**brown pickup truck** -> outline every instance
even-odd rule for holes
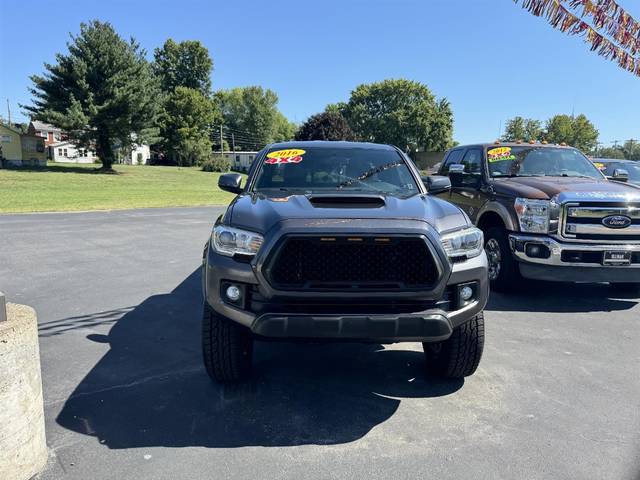
[[[635,288],[640,286],[640,188],[614,179],[607,179],[591,161],[577,149],[558,145],[511,143],[497,143],[459,146],[447,151],[437,175],[450,177],[451,188],[436,195],[461,207],[485,234],[485,248],[489,262],[489,277],[493,288],[504,291],[512,289],[521,277],[540,280],[582,282],[603,282]],[[439,182],[438,177],[427,177],[426,182]]]

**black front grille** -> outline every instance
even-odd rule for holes
[[[416,237],[292,237],[286,238],[265,269],[266,277],[275,288],[282,289],[343,290],[397,290],[427,288],[437,281],[438,271],[434,260],[424,240]]]

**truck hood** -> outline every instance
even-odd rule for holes
[[[636,187],[617,182],[612,182],[605,179],[600,180],[584,178],[566,177],[513,177],[509,178],[492,179],[492,184],[496,193],[506,195],[534,199],[542,199],[547,200],[557,196],[569,197],[573,194],[579,197],[587,195],[591,198],[601,197],[606,199],[614,197],[619,198],[637,197],[639,191]]]
[[[343,195],[292,195],[284,197],[268,197],[262,194],[240,194],[230,205],[225,216],[224,222],[232,226],[262,233],[266,233],[279,222],[290,219],[350,219],[378,221],[387,219],[400,220],[410,220],[426,222],[439,232],[454,230],[470,224],[468,218],[458,207],[437,198],[426,195],[416,195],[403,199],[391,196]],[[365,202],[365,205],[357,205],[356,201]]]

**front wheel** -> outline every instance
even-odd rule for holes
[[[450,338],[442,342],[428,343],[423,343],[423,349],[425,354],[427,373],[434,376],[449,378],[460,378],[472,375],[477,369],[483,352],[484,342],[484,320],[483,313],[479,313],[472,319],[454,329]]]
[[[230,383],[239,381],[248,377],[251,371],[253,347],[253,341],[250,331],[246,328],[218,314],[205,304],[204,309],[202,327],[202,344],[203,358],[206,370],[211,378],[221,383]]]
[[[493,227],[484,232],[485,242],[485,250],[488,261],[488,272],[491,288],[497,291],[509,292],[515,289],[521,279],[519,267],[510,249],[509,244],[507,231],[503,228],[499,227]]]

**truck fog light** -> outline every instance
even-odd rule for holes
[[[458,309],[465,307],[476,301],[477,297],[478,287],[478,282],[468,282],[470,283],[461,284],[457,285],[456,290],[455,308]]]
[[[460,298],[465,302],[472,298],[473,294],[473,290],[470,286],[466,285],[468,286],[463,286],[460,290]]]
[[[237,302],[241,297],[241,290],[235,285],[230,285],[226,290],[226,295],[229,300],[233,302]]]
[[[545,259],[550,257],[550,250],[546,245],[534,243],[527,243],[525,247],[525,252],[528,257]]]

